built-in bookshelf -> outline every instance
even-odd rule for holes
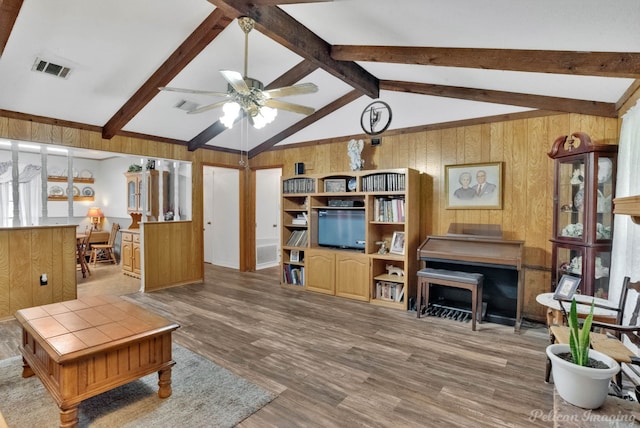
[[[388,170],[355,171],[327,174],[289,177],[282,180],[282,286],[350,298],[397,309],[408,309],[410,296],[415,298],[417,261],[415,254],[420,240],[419,229],[420,173],[411,169],[403,168]],[[339,211],[346,215],[357,212],[359,216],[364,216],[365,228],[364,238],[357,249],[334,248],[321,245],[317,230],[322,217],[333,212]]]

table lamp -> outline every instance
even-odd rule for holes
[[[91,218],[91,222],[93,226],[93,230],[96,231],[98,230],[98,225],[100,221],[100,219],[104,217],[104,215],[99,207],[91,207],[86,215]]]

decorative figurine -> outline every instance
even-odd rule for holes
[[[386,264],[386,269],[389,275],[391,275],[395,274],[399,276],[404,276],[404,271],[398,267],[390,264],[388,264],[387,266]]]
[[[388,252],[387,242],[386,240],[384,241],[380,241],[374,242],[377,244],[375,245],[380,245],[380,247],[378,251],[378,254],[387,254]]]
[[[363,140],[359,140],[351,139],[348,144],[348,155],[350,158],[350,166],[351,170],[356,171],[361,170],[364,165],[364,161],[361,157],[361,153],[363,149],[364,145]]]

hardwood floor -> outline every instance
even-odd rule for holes
[[[279,395],[275,400],[241,423],[239,427],[438,427],[442,426],[511,427],[552,426],[549,414],[553,406],[552,386],[544,383],[545,348],[548,342],[546,330],[542,325],[524,325],[521,334],[514,334],[512,327],[488,323],[478,324],[478,331],[472,332],[469,324],[429,317],[417,319],[415,313],[388,309],[346,299],[280,288],[278,283],[279,269],[275,268],[249,273],[205,265],[206,282],[143,294],[131,289],[125,292],[129,298],[181,324],[173,338],[183,346],[197,350],[216,363]],[[0,358],[18,354],[19,329],[15,321],[0,322]],[[109,282],[123,288],[122,274],[92,287],[79,284],[79,295],[109,290]]]

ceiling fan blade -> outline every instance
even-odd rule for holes
[[[306,94],[310,93],[314,93],[318,91],[317,85],[310,83],[305,83],[301,84],[273,89],[263,91],[264,95],[269,98],[276,98],[294,95]]]
[[[278,109],[285,110],[300,114],[309,115],[315,112],[315,109],[310,107],[294,104],[278,100],[273,99],[269,99],[265,101],[265,105],[269,107]]]
[[[222,106],[228,102],[228,100],[222,100],[224,101],[219,101],[215,103],[199,107],[193,110],[187,112],[187,114],[193,114],[202,113],[202,112],[217,108]]]
[[[224,92],[210,91],[198,90],[178,88],[168,87],[160,87],[157,89],[164,91],[168,91],[184,93],[197,94],[214,96],[223,97],[228,97],[229,95]]]
[[[250,89],[239,72],[227,70],[220,70],[220,72],[227,81],[239,94],[246,95],[250,93]]]

